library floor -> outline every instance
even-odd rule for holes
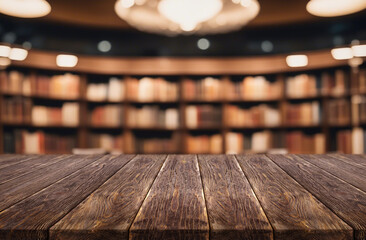
[[[0,239],[78,239],[227,239],[366,239],[366,157],[362,155],[347,155],[335,154],[333,155],[122,155],[118,156],[108,155],[83,156],[79,155],[0,155]]]

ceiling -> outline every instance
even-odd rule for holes
[[[79,25],[106,28],[130,28],[128,24],[117,16],[114,10],[114,5],[117,0],[48,0],[52,7],[52,12],[41,20],[63,23],[75,24]],[[251,27],[260,26],[278,25],[308,22],[323,19],[310,15],[305,8],[308,0],[258,0],[261,6],[260,14],[247,26]]]

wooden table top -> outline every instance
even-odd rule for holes
[[[347,155],[336,154],[332,155],[122,155],[118,156],[108,155],[47,155],[43,156],[29,155],[0,155],[0,239],[20,239],[24,240],[43,239],[77,240],[122,239],[252,239],[366,239],[366,157],[361,155]]]

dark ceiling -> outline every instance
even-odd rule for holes
[[[259,0],[261,11],[257,18],[241,30],[232,33],[203,36],[211,42],[210,48],[204,51],[197,48],[197,42],[202,36],[186,36],[170,37],[140,32],[130,27],[114,13],[114,4],[116,0],[49,0],[52,7],[51,15],[38,19],[19,19],[0,14],[0,39],[4,42],[19,44],[30,42],[33,48],[48,50],[69,52],[79,54],[119,56],[243,56],[297,52],[328,48],[349,44],[356,39],[366,41],[366,10],[352,15],[334,18],[325,18],[315,17],[306,12],[305,6],[308,0]],[[97,49],[98,41],[107,40],[112,43],[112,50],[104,54]],[[274,47],[269,51],[263,51],[263,43],[269,43]]]

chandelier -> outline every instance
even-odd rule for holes
[[[260,9],[259,3],[255,0],[118,0],[115,5],[115,10],[118,16],[134,27],[140,30],[155,33],[160,33],[168,35],[185,34],[208,34],[223,33],[239,29],[257,16]]]

